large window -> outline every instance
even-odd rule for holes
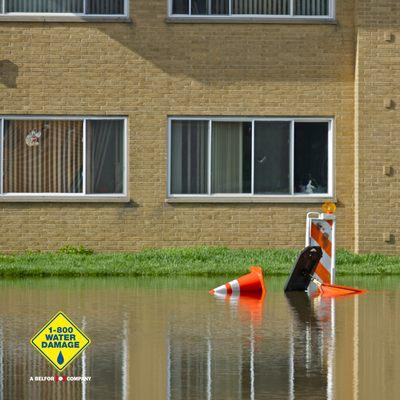
[[[315,197],[332,196],[333,189],[332,166],[332,120],[324,118],[279,119],[275,118],[216,118],[208,119],[170,118],[169,193],[170,197],[191,196],[244,196]]]
[[[215,17],[244,17],[248,16],[257,17],[261,17],[318,18],[333,18],[334,12],[334,0],[170,0],[170,16]]]
[[[3,14],[23,13],[56,14],[67,14],[90,15],[125,15],[127,12],[127,0],[1,0],[1,9]]]
[[[121,118],[76,118],[61,119],[28,117],[30,118],[1,118],[0,155],[0,169],[3,177],[0,187],[0,195],[6,196],[11,195],[57,195],[74,196],[91,195],[95,196],[108,195],[124,195],[125,189],[126,159],[125,155],[126,141],[126,120]]]

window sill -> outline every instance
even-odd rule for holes
[[[0,22],[61,22],[84,23],[92,23],[96,22],[117,23],[121,22],[126,23],[132,23],[132,18],[125,16],[68,16],[34,15],[25,15],[21,16],[15,15],[5,15],[0,17]]]
[[[337,23],[336,19],[328,17],[329,18],[322,18],[314,17],[316,18],[296,17],[297,18],[289,17],[288,18],[282,17],[265,17],[261,16],[237,17],[232,16],[224,17],[215,16],[211,17],[207,16],[171,16],[166,18],[166,23],[225,23],[229,24],[244,23],[278,24],[321,24],[336,25]]]
[[[122,195],[120,196],[116,195],[112,196],[104,195],[96,195],[76,196],[60,195],[56,196],[50,195],[2,195],[0,198],[0,203],[16,203],[14,202],[33,203],[41,202],[48,203],[127,203],[131,201],[129,196]]]
[[[165,200],[166,203],[172,203],[170,204],[179,203],[298,203],[321,203],[325,201],[337,202],[335,198],[331,196],[300,196],[254,196],[250,197],[248,196],[244,197],[236,196],[238,197],[224,196],[206,196],[202,197],[198,196],[182,196],[170,197]]]

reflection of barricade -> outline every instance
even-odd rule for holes
[[[306,292],[288,292],[286,297],[294,318],[289,327],[289,399],[301,398],[309,396],[304,384],[304,379],[317,369],[321,373],[314,377],[320,390],[325,392],[326,399],[330,400],[333,399],[333,370],[335,346],[335,317],[334,300],[330,299],[324,299],[319,296],[310,297]]]
[[[330,214],[314,212],[310,212],[307,214],[306,225],[306,246],[320,246],[323,252],[323,255],[317,267],[315,274],[323,283],[329,283],[333,284],[335,281],[335,263],[336,259],[335,255],[336,247],[335,237],[336,223],[336,219],[334,214]]]

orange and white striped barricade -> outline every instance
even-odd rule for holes
[[[336,247],[335,238],[336,222],[336,218],[334,214],[321,213],[315,212],[307,212],[306,227],[306,246],[320,246],[322,250],[323,255],[316,269],[315,274],[317,278],[323,283],[334,284],[335,280],[335,263],[336,259],[335,255]]]

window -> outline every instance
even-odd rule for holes
[[[2,3],[2,13],[5,14],[21,13],[38,14],[66,14],[89,15],[125,15],[127,11],[126,0],[59,0],[25,0],[21,1],[13,0],[0,0]]]
[[[334,12],[334,0],[171,0],[170,14],[173,16],[187,16],[198,17],[202,16],[213,17],[244,17],[248,16],[255,17],[264,17],[309,18],[333,18]]]
[[[188,196],[216,196],[317,197],[332,196],[333,189],[332,166],[332,120],[324,118],[286,118],[282,119],[272,118],[214,118],[210,119],[170,118],[169,182],[169,197]]]
[[[4,196],[11,195],[61,195],[70,196],[95,195],[123,195],[125,191],[125,178],[126,120],[121,118],[70,118],[60,119],[48,118],[22,117],[18,118],[1,118],[0,155],[0,168],[3,177],[0,187],[0,194]]]

